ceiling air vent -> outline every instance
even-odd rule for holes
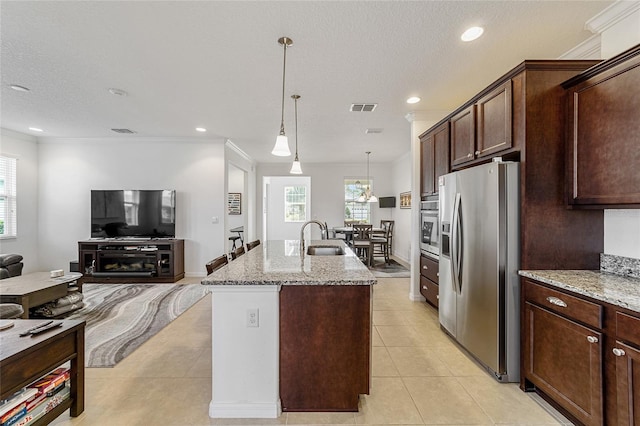
[[[379,134],[383,132],[383,129],[381,128],[367,128],[365,131],[366,134]]]
[[[373,103],[355,103],[351,105],[350,111],[353,112],[372,112],[377,106],[377,104]]]
[[[114,132],[122,134],[132,134],[136,133],[136,132],[129,129],[122,129],[112,128],[111,130]]]

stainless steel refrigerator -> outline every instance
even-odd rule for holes
[[[519,333],[520,329],[518,268],[519,260],[519,164],[511,162],[493,162],[439,177],[439,208],[441,232],[441,241],[439,271],[439,320],[442,327],[499,381],[510,382],[519,382]]]

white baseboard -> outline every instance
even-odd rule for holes
[[[214,418],[278,418],[282,412],[279,398],[276,402],[270,403],[228,403],[211,401],[209,407],[209,417]]]

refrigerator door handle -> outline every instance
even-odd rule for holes
[[[460,209],[461,197],[459,193],[456,193],[453,209],[453,220],[451,236],[452,243],[451,252],[452,283],[454,292],[459,293],[461,288],[461,232]]]

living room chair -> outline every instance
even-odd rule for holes
[[[21,275],[23,267],[23,256],[16,254],[0,254],[0,279],[3,279]]]
[[[247,251],[249,251],[256,247],[261,243],[259,239],[256,240],[248,243],[247,242],[246,248],[247,246]]]
[[[366,260],[366,265],[371,267],[373,253],[372,246],[372,224],[354,224],[353,227],[354,231],[352,241],[352,246],[358,256],[364,261]]]
[[[217,270],[223,266],[228,264],[228,258],[226,254],[224,254],[207,263],[206,266],[207,274],[210,274]]]

